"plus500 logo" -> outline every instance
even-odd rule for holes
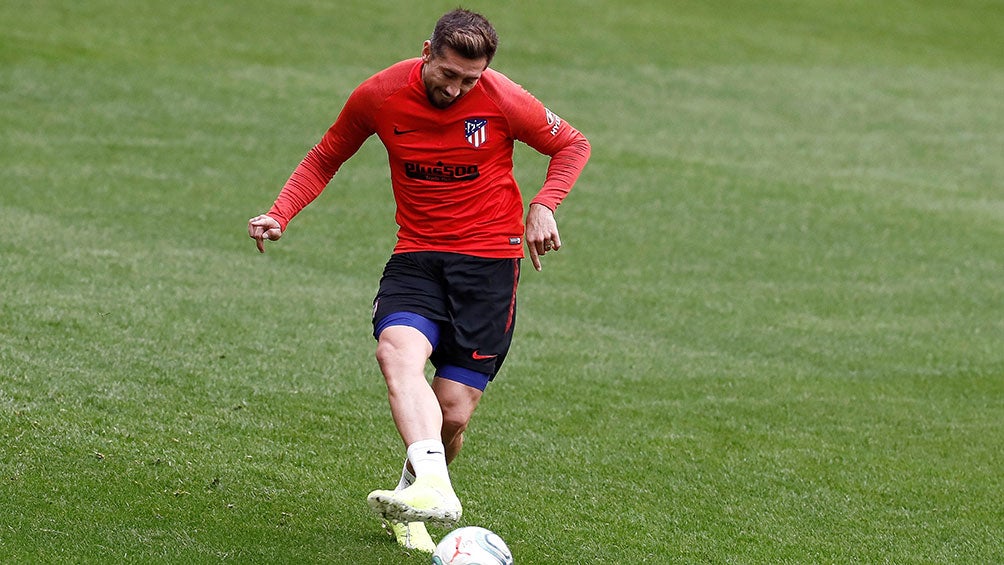
[[[470,181],[478,178],[480,174],[477,165],[449,164],[438,162],[433,165],[410,162],[405,162],[405,175],[410,178],[436,182]]]

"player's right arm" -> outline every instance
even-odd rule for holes
[[[282,234],[282,229],[278,221],[267,215],[259,215],[249,220],[248,225],[248,231],[249,237],[256,240],[257,247],[260,253],[265,253],[264,240],[278,240]]]
[[[355,154],[368,137],[375,132],[372,116],[376,103],[373,99],[372,90],[365,81],[351,95],[334,123],[294,170],[267,213],[250,219],[248,224],[249,236],[256,241],[259,251],[264,252],[264,240],[278,240],[293,217],[320,195],[345,161]]]

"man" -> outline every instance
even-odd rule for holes
[[[372,491],[368,504],[383,517],[403,546],[431,552],[435,546],[423,522],[451,525],[463,512],[446,468],[462,449],[463,433],[488,383],[496,376],[510,347],[516,312],[516,292],[524,241],[535,270],[541,270],[541,257],[562,247],[553,212],[572,187],[591,153],[587,139],[522,88],[489,67],[499,42],[493,26],[481,15],[460,9],[444,14],[422,48],[421,57],[402,61],[372,76],[354,90],[334,123],[296,168],[268,212],[249,220],[248,232],[263,253],[265,240],[279,240],[292,218],[321,193],[342,164],[374,133],[386,146],[397,208],[398,240],[382,276],[373,311],[376,357],[386,382],[391,413],[408,452],[397,489]],[[513,175],[513,142],[518,139],[551,158],[544,181],[529,207],[524,225],[522,198]],[[437,370],[430,385],[423,372],[429,360]]]

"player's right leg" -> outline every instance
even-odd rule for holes
[[[462,507],[447,478],[439,475],[425,475],[417,478],[415,484],[401,491],[377,490],[370,493],[367,500],[371,508],[385,519],[404,522],[426,522],[445,527],[450,527],[456,524],[462,514]]]
[[[416,479],[412,485],[400,491],[381,490],[373,491],[368,497],[368,503],[373,510],[389,521],[408,522],[432,522],[450,526],[459,520],[462,511],[461,504],[452,487],[446,465],[446,450],[441,438],[442,412],[436,395],[425,378],[424,366],[432,350],[431,341],[423,331],[414,326],[422,323],[406,325],[414,316],[406,316],[401,319],[401,325],[379,325],[377,357],[386,380],[391,411],[399,432],[407,447],[408,459],[415,472]]]
[[[379,335],[376,356],[385,379],[391,411],[397,428],[406,446],[422,440],[439,439],[442,426],[442,416],[437,397],[426,379],[424,371],[426,363],[432,352],[432,345],[424,333],[414,327],[403,325],[394,325],[385,328]]]
[[[456,458],[463,444],[464,432],[482,393],[482,388],[438,376],[433,381],[433,388],[441,415],[442,442],[433,442],[421,440],[408,447],[409,460],[415,472],[416,479],[409,478],[408,463],[402,474],[402,480],[397,491],[375,491],[369,495],[369,505],[388,518],[401,545],[411,544],[411,532],[403,525],[395,526],[395,521],[419,521],[450,525],[460,519],[461,511],[460,501],[454,493],[446,467],[446,463]],[[440,371],[452,374],[456,371]],[[486,383],[489,376],[483,375]],[[432,459],[436,462],[425,461]]]
[[[461,450],[463,443],[463,434],[483,393],[482,389],[438,376],[433,379],[432,386],[443,412],[442,440],[446,451],[446,459],[448,464],[454,460]],[[384,527],[395,539],[398,544],[407,550],[417,550],[431,553],[435,551],[436,545],[423,522],[404,522],[393,520],[384,520]],[[396,491],[400,491],[411,486],[416,478],[409,468],[409,464],[406,459]]]
[[[446,465],[446,450],[441,437],[443,414],[436,396],[424,374],[426,363],[439,341],[440,324],[449,319],[444,290],[437,274],[441,268],[441,254],[425,253],[394,254],[387,262],[374,303],[374,336],[378,340],[377,357],[388,388],[388,396],[394,421],[407,448],[408,458],[416,477],[414,484],[400,491],[375,490],[368,498],[370,506],[385,518],[404,522],[427,521],[451,524],[460,518],[461,505],[452,487]]]

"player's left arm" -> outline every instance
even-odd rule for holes
[[[525,240],[532,263],[536,270],[541,271],[540,256],[562,247],[554,212],[571,190],[589,159],[591,148],[587,138],[579,131],[547,108],[538,100],[520,87],[513,85],[518,91],[510,92],[506,99],[517,103],[509,106],[510,126],[515,137],[550,158],[542,187],[531,201],[526,218]]]
[[[591,148],[586,137],[549,110],[543,109],[551,126],[546,135],[552,135],[552,139],[544,138],[544,143],[536,145],[528,140],[527,143],[542,153],[550,155],[550,160],[542,187],[531,201],[527,214],[525,239],[533,266],[538,271],[542,270],[539,257],[550,251],[560,249],[561,242],[554,213],[574,185],[590,156]],[[548,152],[556,147],[554,154]],[[557,129],[558,133],[552,133]]]
[[[589,159],[591,151],[591,147],[587,139],[583,134],[549,110],[541,106],[540,111],[544,117],[537,118],[550,125],[545,132],[534,131],[534,136],[520,139],[541,153],[550,156],[549,162],[544,181],[541,188],[531,202],[541,204],[554,211],[570,192]]]

